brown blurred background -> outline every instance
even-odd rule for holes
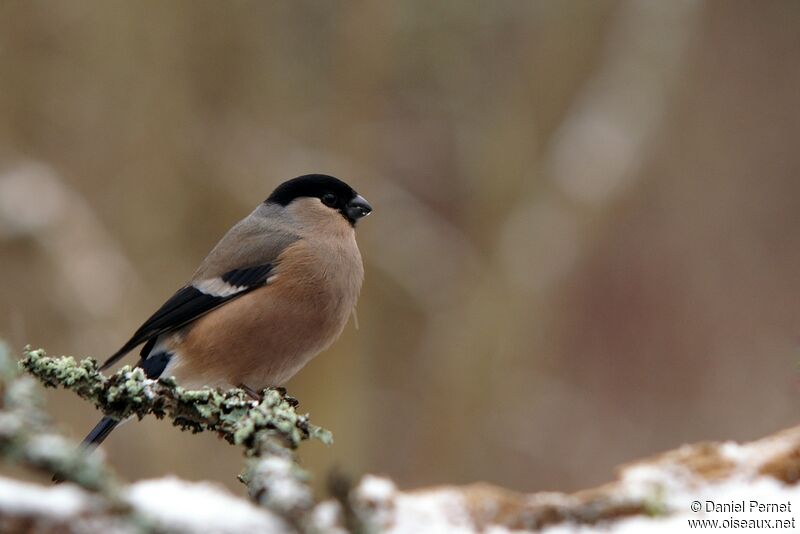
[[[483,480],[521,490],[574,489],[608,480],[616,464],[694,440],[752,438],[797,423],[800,306],[800,2],[784,1],[279,2],[97,1],[70,2],[5,1],[0,6],[0,332],[16,349],[28,343],[59,353],[105,358],[183,281],[225,230],[267,196],[279,181],[308,172],[329,172],[353,184],[377,209],[358,229],[367,275],[358,312],[360,324],[288,384],[315,421],[335,432],[335,446],[308,445],[300,453],[320,481],[333,465],[356,476],[368,471],[388,474],[404,486]],[[121,427],[104,446],[114,466],[129,479],[175,474],[192,479],[214,479],[238,489],[239,452],[210,436],[190,436],[156,420]],[[79,439],[98,417],[92,408],[67,393],[53,392],[48,406],[67,433]]]

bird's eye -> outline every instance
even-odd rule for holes
[[[321,197],[322,202],[327,206],[331,207],[335,206],[336,202],[337,202],[337,198],[334,194],[330,193],[327,193]]]

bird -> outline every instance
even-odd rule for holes
[[[240,387],[253,396],[268,387],[280,387],[315,356],[329,347],[340,335],[354,311],[364,276],[363,261],[354,235],[357,221],[373,212],[370,203],[342,180],[326,174],[307,174],[283,182],[257,207],[228,231],[204,259],[188,281],[139,327],[128,341],[99,367],[101,371],[109,368],[138,346],[143,345],[137,365],[148,378],[172,377],[184,388],[218,387],[226,389]],[[93,448],[100,445],[121,421],[105,415],[83,440],[83,447]]]

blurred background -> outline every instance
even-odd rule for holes
[[[578,489],[609,480],[615,465],[692,441],[754,438],[797,423],[800,306],[800,3],[735,1],[255,2],[76,1],[72,2],[6,1],[0,6],[0,334],[18,349],[29,343],[52,353],[105,358],[184,281],[224,232],[286,179],[314,171],[343,177],[375,205],[375,213],[357,229],[366,269],[357,330],[350,324],[341,340],[287,385],[315,422],[335,432],[335,446],[307,445],[299,453],[320,484],[333,466],[356,477],[366,472],[389,474],[403,487],[486,481],[525,491]],[[240,452],[211,436],[182,433],[163,421],[148,420],[120,428],[103,446],[112,465],[129,480],[174,473],[189,479],[213,479],[239,491]],[[98,418],[96,411],[69,393],[50,392],[49,409],[67,434],[79,440]]]

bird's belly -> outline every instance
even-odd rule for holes
[[[178,349],[164,375],[174,375],[183,387],[232,387],[243,385],[258,390],[271,386],[282,385],[315,356],[330,345],[340,334],[347,322],[355,301],[355,297],[324,297],[274,291],[268,286],[247,294],[203,316],[179,334],[181,338]],[[204,336],[203,332],[216,332],[215,336]]]

